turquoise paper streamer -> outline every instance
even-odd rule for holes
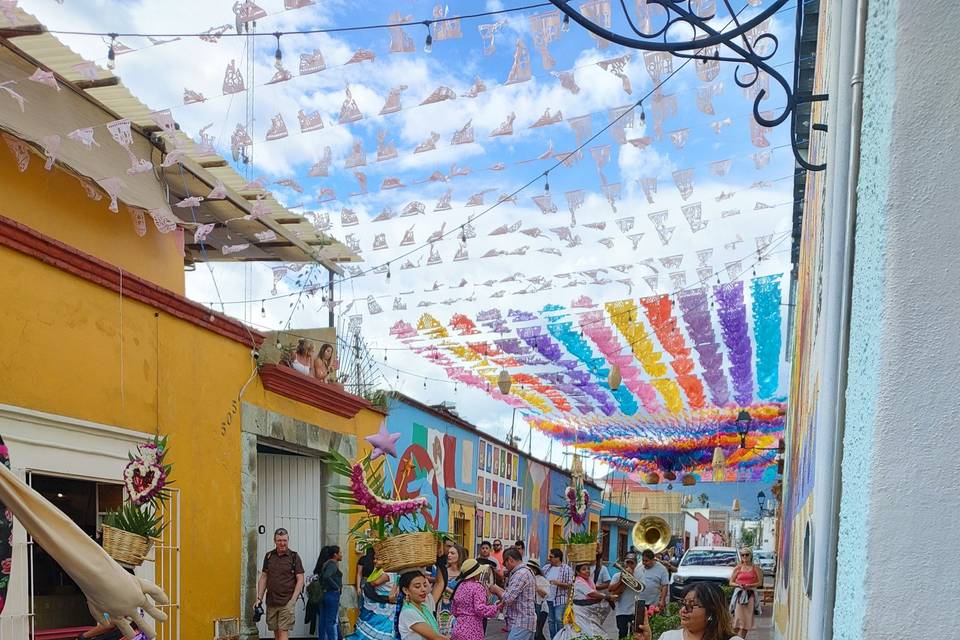
[[[756,369],[758,392],[758,397],[764,400],[771,399],[777,392],[779,384],[779,361],[781,349],[781,274],[755,278],[752,281],[752,309],[756,350]]]

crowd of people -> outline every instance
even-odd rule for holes
[[[380,570],[371,549],[358,563],[357,589],[360,596],[359,615],[354,633],[345,640],[485,640],[489,620],[502,625],[508,640],[572,640],[583,637],[609,637],[604,625],[610,614],[615,615],[618,639],[651,640],[649,620],[637,621],[638,602],[650,614],[666,610],[669,594],[671,558],[658,559],[651,550],[627,554],[613,577],[599,555],[593,563],[566,563],[562,548],[550,549],[546,567],[527,557],[522,540],[505,548],[500,540],[481,542],[477,559],[470,558],[468,550],[451,540],[445,540],[433,566],[391,573]],[[729,604],[720,586],[705,582],[692,583],[681,593],[680,610],[681,629],[665,632],[661,640],[743,640],[752,625],[762,573],[752,562],[752,552],[743,549],[729,581],[735,592]],[[265,555],[254,609],[265,613],[267,625],[277,640],[286,640],[294,625],[295,604],[305,585],[302,560],[289,546],[287,531],[278,529],[274,537],[275,549]],[[306,621],[318,625],[318,640],[339,640],[339,612],[343,581],[341,548],[329,545],[322,550],[306,589],[309,595]]]

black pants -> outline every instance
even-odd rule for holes
[[[630,631],[630,626],[635,616],[627,614],[628,615],[616,615],[616,622],[618,633],[618,638],[621,639],[629,637]]]
[[[537,610],[537,617],[536,630],[534,640],[547,640],[544,635],[543,630],[548,617],[548,613],[545,609],[545,603],[543,609],[539,608]]]

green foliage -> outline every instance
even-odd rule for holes
[[[565,539],[560,537],[559,542],[561,544],[591,544],[597,542],[597,534],[586,531],[581,532],[576,532],[569,534]]]
[[[371,392],[365,393],[364,397],[372,406],[385,412],[388,412],[388,392],[382,389],[378,389]]]
[[[666,613],[653,616],[649,621],[653,640],[657,640],[665,632],[671,630],[680,628],[680,624],[679,607],[677,603],[670,603]]]
[[[740,545],[747,547],[753,547],[756,540],[756,531],[752,529],[744,529],[741,534],[740,539]]]
[[[708,494],[704,493],[701,493],[697,498],[701,506],[701,507],[708,506],[709,502],[709,498]]]
[[[152,505],[138,507],[130,503],[125,503],[118,509],[107,513],[104,518],[104,524],[125,531],[148,538],[159,538],[165,527],[161,517]]]

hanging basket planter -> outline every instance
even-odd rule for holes
[[[683,477],[682,482],[682,486],[692,486],[696,485],[696,477],[688,474]]]
[[[676,480],[677,479],[677,475],[675,472],[671,471],[666,471],[663,475],[663,479],[664,479],[671,482]]]
[[[660,475],[655,472],[649,472],[645,477],[645,481],[649,484],[658,484],[660,481]]]
[[[112,527],[108,525],[102,525],[102,540],[104,549],[110,557],[123,566],[132,567],[141,566],[153,547],[154,541],[150,538]]]
[[[566,555],[571,565],[595,562],[597,553],[597,547],[596,543],[585,543],[583,544],[571,544],[567,545],[567,551]]]

